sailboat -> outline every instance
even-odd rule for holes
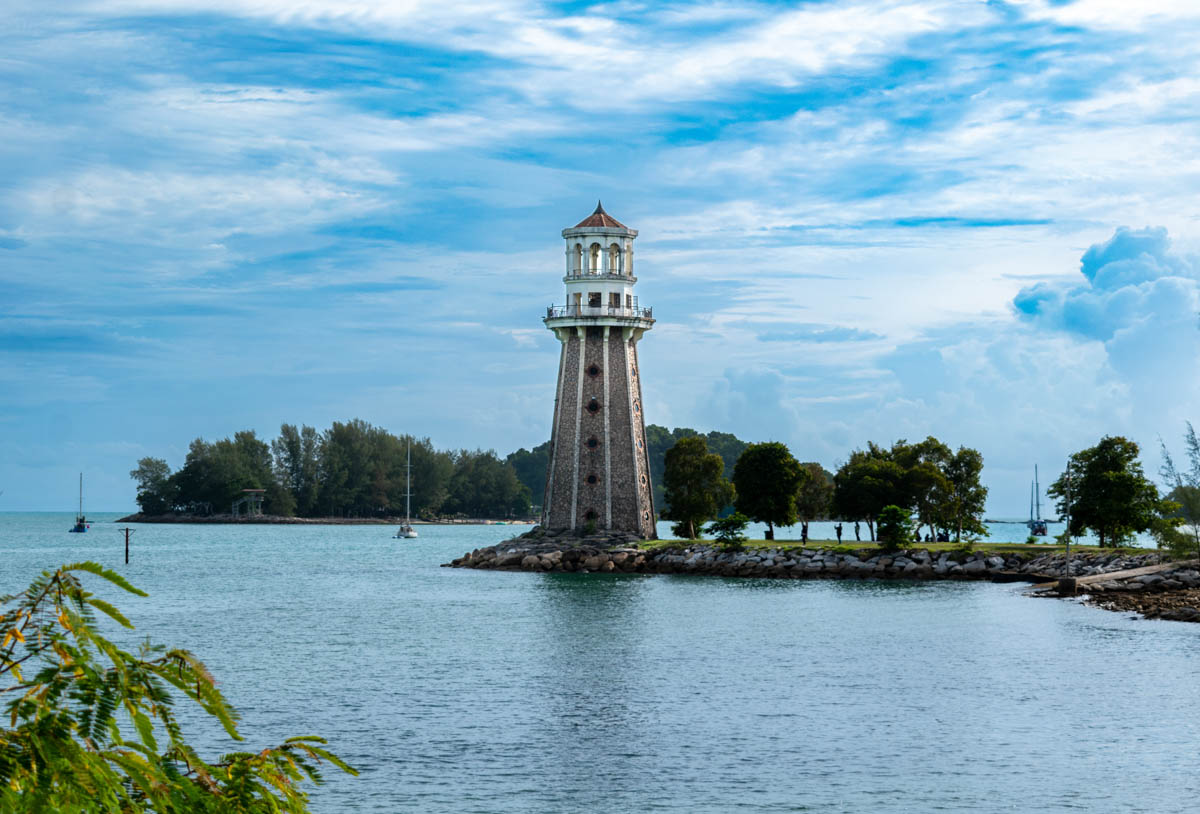
[[[1037,465],[1035,463],[1035,477],[1031,489],[1031,498],[1030,519],[1027,524],[1030,530],[1031,536],[1046,536],[1048,532],[1046,521],[1041,518],[1040,509],[1040,485],[1038,481]]]
[[[406,494],[406,519],[404,524],[402,524],[394,536],[397,539],[410,539],[419,537],[417,533],[411,524],[411,442],[409,439],[406,464],[407,475]]]
[[[69,530],[72,533],[85,533],[89,527],[82,510],[82,473],[80,473],[79,482],[79,510],[75,521],[75,525]]]

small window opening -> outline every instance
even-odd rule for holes
[[[589,400],[586,408],[590,413],[595,414],[600,410],[601,406],[597,398],[593,398]]]
[[[589,307],[600,307],[602,304],[602,296],[601,292],[588,292],[588,303]]]

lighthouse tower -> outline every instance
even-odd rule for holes
[[[633,242],[638,234],[609,215],[599,203],[593,213],[577,225],[561,232],[566,242],[565,304],[548,307],[544,322],[562,343],[542,523],[546,529],[602,530],[625,531],[650,540],[656,536],[636,343],[653,324],[652,309],[640,306],[634,292]]]

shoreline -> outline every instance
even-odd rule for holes
[[[1087,576],[1159,564],[1162,556],[1156,551],[1134,554],[1115,552],[1084,552],[1072,554],[1068,564],[1062,552],[1046,551],[1009,552],[987,551],[938,551],[915,547],[887,553],[871,547],[851,551],[825,546],[782,548],[776,545],[728,551],[715,544],[684,542],[641,548],[642,541],[631,535],[595,534],[583,537],[543,535],[539,531],[467,553],[442,566],[490,570],[647,573],[793,579],[814,578],[985,579],[995,581],[1041,583],[1052,582],[1064,576]]]
[[[1200,622],[1200,571],[1195,561],[1169,563],[1158,550],[1134,554],[1117,551],[1074,552],[1068,561],[1064,552],[930,551],[920,546],[886,554],[873,547],[850,552],[816,545],[810,548],[757,547],[728,552],[716,544],[679,543],[640,548],[645,542],[632,535],[599,533],[581,537],[543,532],[540,528],[520,537],[465,553],[441,567],[507,571],[684,575],[735,578],[802,579],[1027,582],[1043,588],[1063,578],[1092,577],[1085,590],[1081,584],[1078,597],[1086,604],[1108,610],[1136,612],[1149,619]],[[1118,573],[1143,569],[1158,565],[1157,573],[1122,576]],[[1076,596],[1050,590],[1028,595],[1055,598]],[[1112,580],[1099,579],[1110,572]]]
[[[235,516],[228,514],[200,515],[177,514],[157,515],[145,515],[141,513],[135,513],[110,521],[116,523],[174,524],[283,525],[396,525],[406,522],[404,517],[364,518],[348,518],[330,517],[308,518],[267,515]],[[487,518],[465,518],[433,521],[413,519],[409,522],[414,526],[457,525],[534,525],[534,520],[503,520]]]

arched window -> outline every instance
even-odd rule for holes
[[[574,247],[572,256],[571,273],[574,275],[578,275],[582,273],[583,265],[582,261],[583,253],[583,246],[578,242]]]
[[[623,273],[622,266],[622,253],[618,244],[614,242],[609,248],[608,253],[608,274],[619,274]]]
[[[601,247],[598,243],[594,243],[590,246],[589,253],[589,262],[588,271],[592,274],[599,274],[601,270]]]

